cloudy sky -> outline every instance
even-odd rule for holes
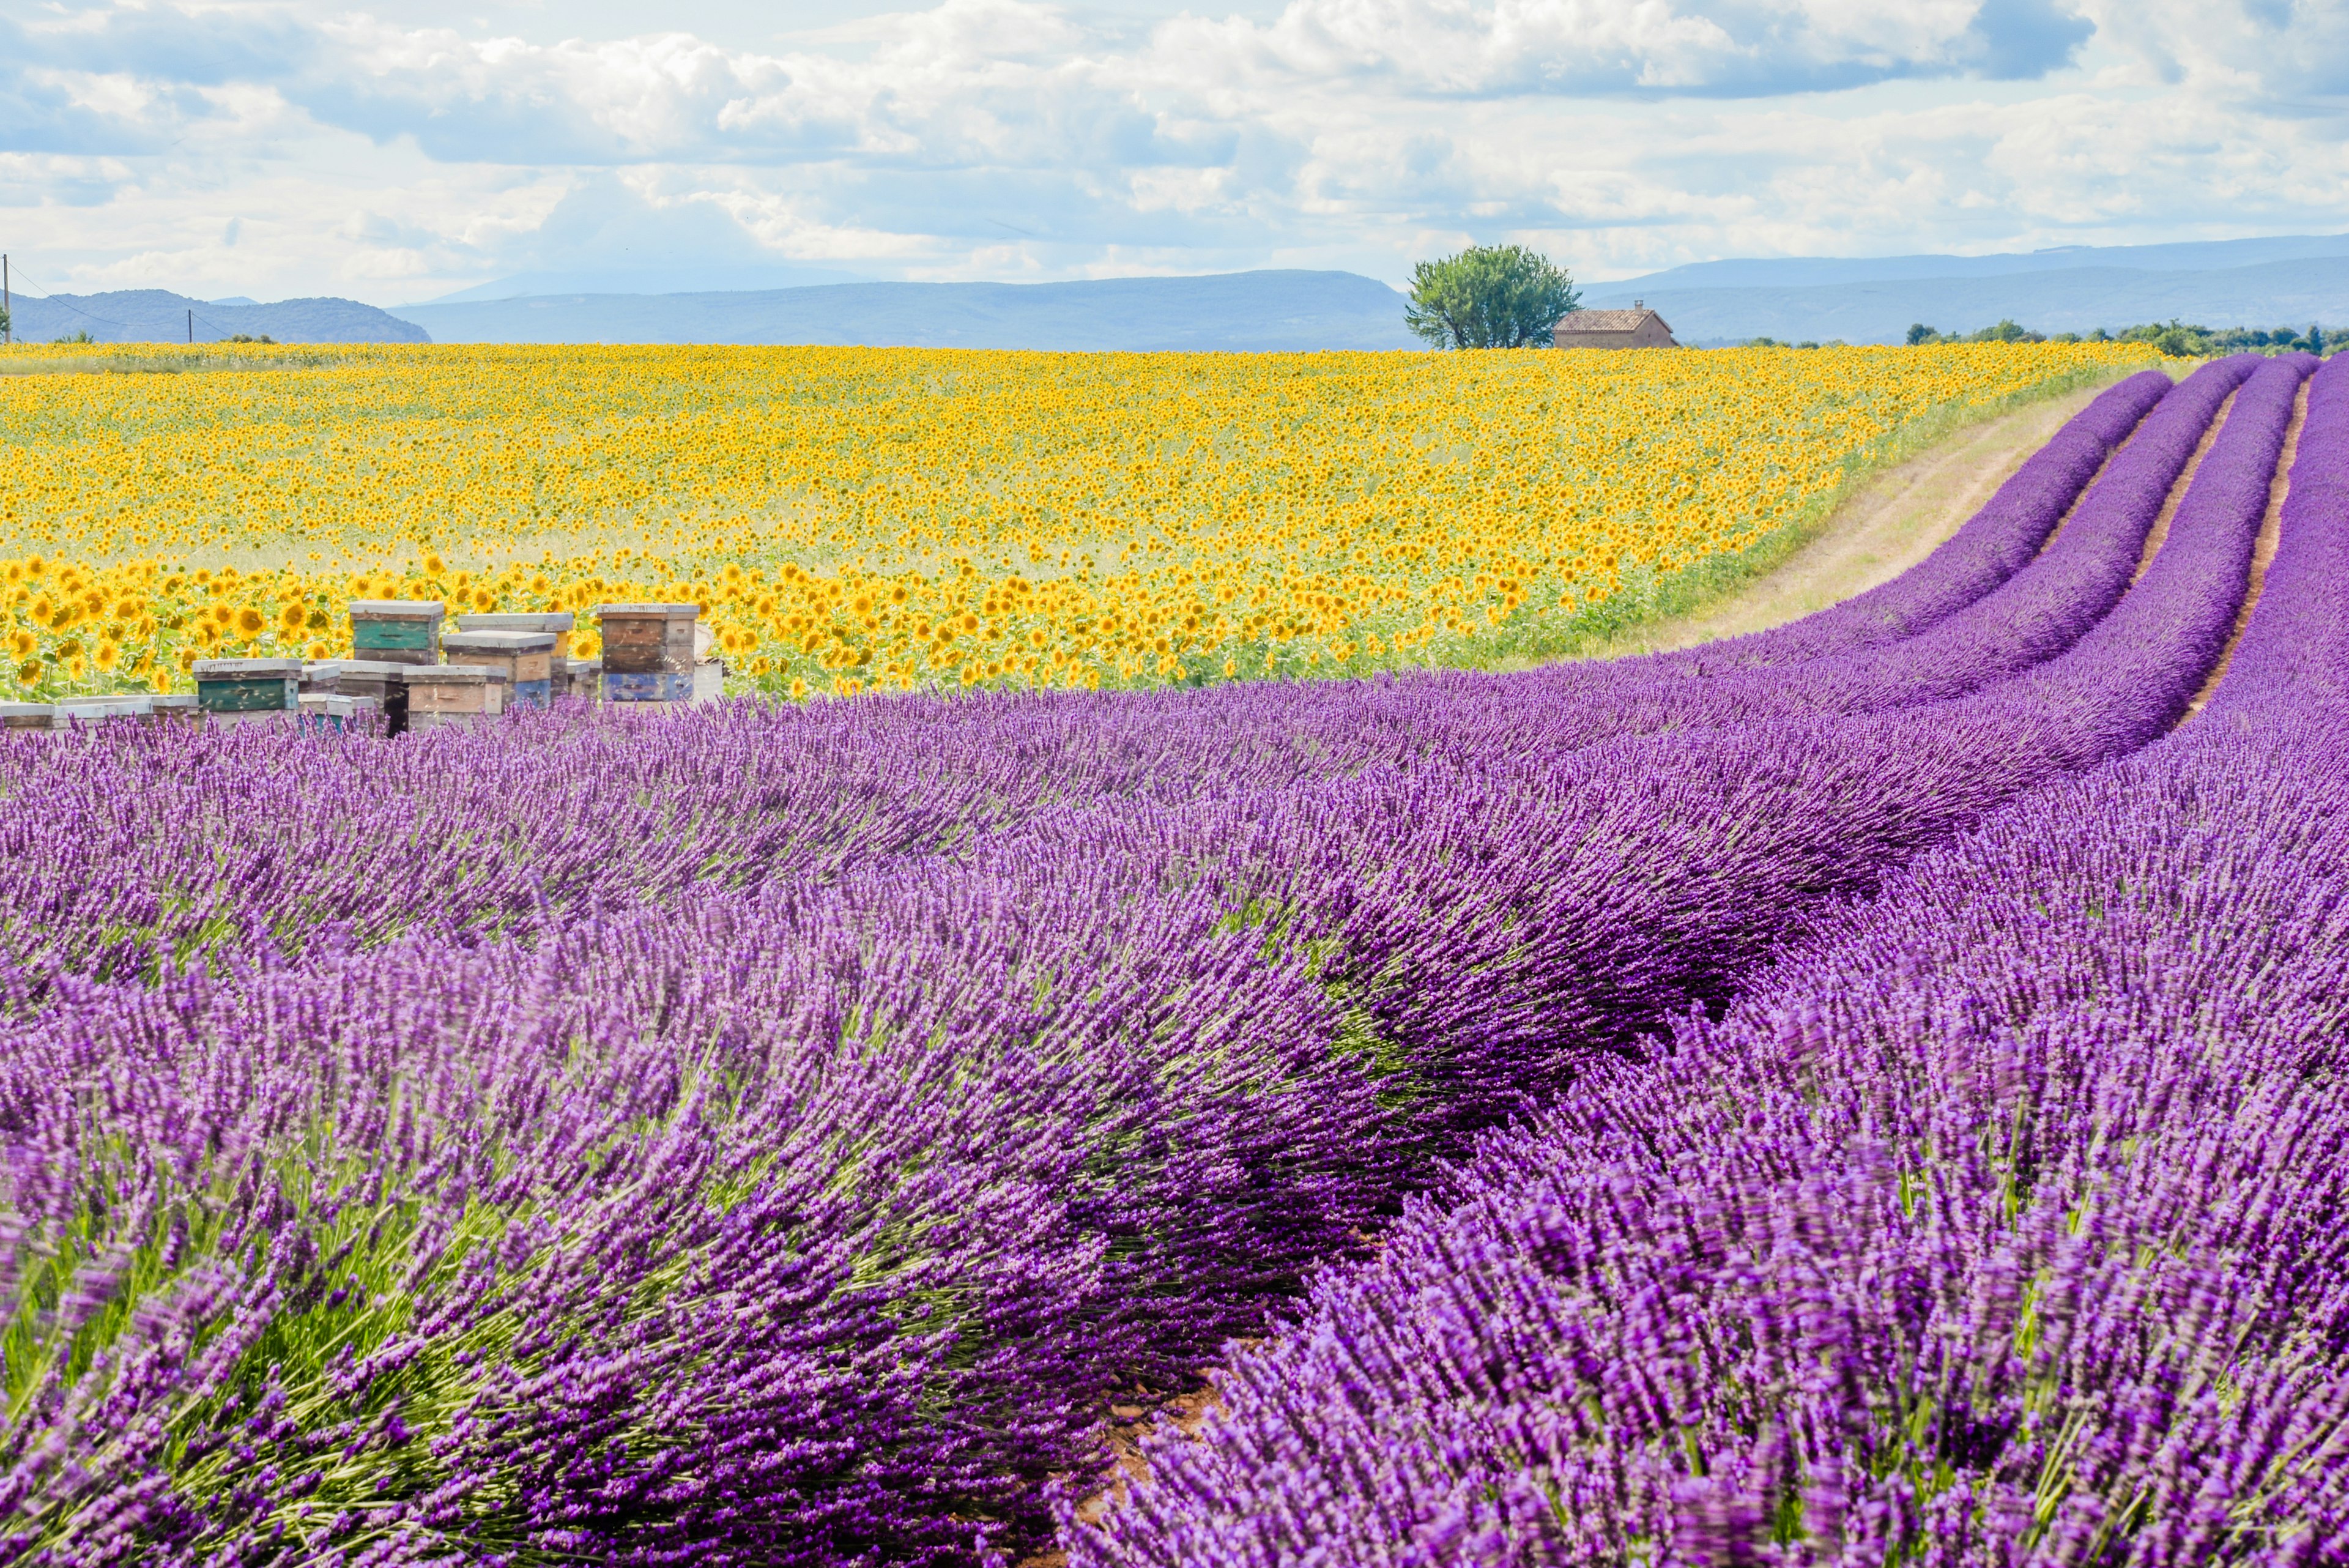
[[[2349,230],[2349,0],[1217,0],[1047,5],[1028,0],[409,0],[397,6],[0,0],[0,246],[42,292],[159,286],[205,297],[331,293],[396,305],[516,275],[688,287],[860,277],[1023,280],[1270,266],[1339,266],[1400,282],[1413,260],[1473,241],[1526,240],[1597,281],[1718,256],[1968,251]]]

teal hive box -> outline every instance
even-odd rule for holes
[[[355,600],[349,605],[354,654],[357,659],[416,665],[440,663],[441,629],[446,609],[440,601],[402,600]]]
[[[303,661],[291,659],[221,659],[196,660],[193,669],[200,705],[209,714],[262,713],[297,711]]]

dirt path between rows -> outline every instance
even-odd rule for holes
[[[2106,389],[2101,384],[2041,401],[1958,431],[1927,451],[1871,478],[1831,515],[1819,535],[1766,576],[1692,613],[1633,628],[1598,654],[1601,658],[1676,649],[1776,626],[1831,607],[1906,571],[1945,541],[2064,423]]]
[[[1691,615],[1640,626],[1595,656],[1603,658],[1679,648],[1775,626],[1829,607],[1905,572],[1956,532],[2062,425],[2107,389],[2101,384],[2033,404],[1961,431],[1930,449],[1873,477],[1837,509],[1819,535],[1765,576]],[[1175,1432],[1194,1438],[1223,1405],[1210,1369],[1201,1369],[1205,1386],[1157,1406],[1117,1405],[1111,1411],[1105,1485],[1077,1508],[1078,1518],[1092,1523],[1123,1501],[1131,1484],[1148,1476],[1141,1445],[1146,1438]],[[2222,408],[2174,488],[2158,522],[2161,534],[2228,410]],[[1023,1558],[1017,1568],[1065,1568],[1067,1552],[1058,1547]],[[2274,546],[2264,535],[2261,572]],[[2158,535],[2147,541],[2146,562],[2158,546]],[[2288,441],[2297,441],[2297,417]]]
[[[2261,598],[2265,577],[2280,545],[2282,512],[2289,494],[2290,474],[2294,463],[2308,407],[2310,379],[2301,383],[2271,483],[2268,506],[2255,545],[2245,595],[2227,643],[2205,681],[2190,701],[2179,723],[2199,714],[2211,699],[2223,678]]]

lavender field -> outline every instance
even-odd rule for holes
[[[2337,1062],[2349,995],[2349,359],[2240,357],[2107,389],[1923,565],[1847,605],[1772,632],[1610,664],[1171,691],[874,698],[635,718],[574,703],[475,731],[327,735],[264,724],[0,736],[0,1563],[2325,1563],[2349,1560],[2349,1177]],[[1154,1413],[1212,1379],[1220,1407],[1192,1432]],[[1105,1496],[1113,1444],[1142,1431],[1148,1471]]]

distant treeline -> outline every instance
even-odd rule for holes
[[[2270,330],[2244,327],[2215,328],[2177,321],[2145,324],[2113,331],[2100,327],[2085,334],[2067,332],[2045,334],[2023,327],[2010,318],[1969,334],[1946,333],[1920,322],[1910,327],[1905,338],[1909,346],[2001,342],[2145,342],[2172,356],[2204,358],[2245,351],[2272,354],[2297,350],[2325,356],[2349,344],[2349,329],[2325,329],[2313,324],[2302,329],[2286,327]],[[1822,348],[1818,341],[1785,342],[1765,336],[1746,340],[1749,347]],[[1843,347],[1839,341],[1825,346]]]
[[[2007,318],[1990,327],[1967,335],[1946,334],[1921,323],[1911,326],[1905,339],[1909,345],[1994,342],[2145,342],[2172,356],[2206,357],[2246,351],[2277,353],[2298,350],[2322,355],[2349,341],[2349,332],[2337,329],[2329,334],[2316,324],[2302,329],[2288,327],[2267,330],[2247,327],[2215,328],[2177,321],[2137,325],[2113,333],[2100,327],[2085,335],[2072,333],[2041,334]]]

